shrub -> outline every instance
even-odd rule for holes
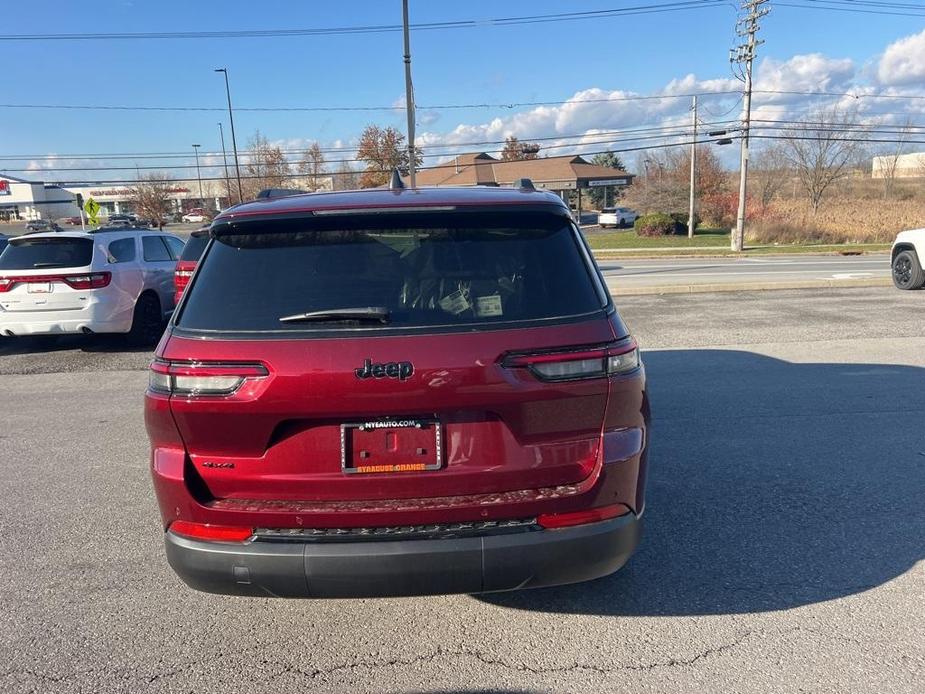
[[[688,213],[684,212],[676,212],[669,215],[675,222],[675,234],[688,234]],[[700,215],[694,214],[694,226],[695,230],[701,223]]]
[[[635,220],[634,227],[635,231],[638,236],[647,237],[654,237],[668,235],[675,233],[676,224],[674,219],[670,215],[663,213],[652,213],[641,216]]]

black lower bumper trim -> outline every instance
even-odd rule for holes
[[[331,598],[401,596],[455,593],[477,593],[566,584],[599,578],[617,570],[629,559],[639,540],[641,520],[630,514],[611,520],[563,529],[462,538],[330,543],[252,542],[241,544],[196,541],[167,532],[165,541],[169,563],[181,578],[193,588],[211,593],[264,596]]]

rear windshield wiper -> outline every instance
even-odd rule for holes
[[[56,262],[39,262],[33,264],[33,268],[47,268],[68,267],[68,265],[64,263]]]
[[[388,323],[390,314],[389,310],[383,307],[357,307],[353,308],[345,308],[321,310],[280,317],[279,321],[284,323],[295,322],[353,321],[360,321],[367,320]]]

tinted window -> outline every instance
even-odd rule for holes
[[[601,210],[602,213],[614,213],[616,210],[616,208],[610,207],[606,207]]]
[[[134,238],[125,238],[111,242],[108,247],[109,254],[111,263],[131,262],[135,260],[136,256],[136,243]]]
[[[209,238],[208,234],[193,235],[189,238],[184,247],[179,260],[186,261],[198,261],[208,242]]]
[[[333,218],[279,222],[255,222],[245,226],[256,233],[219,235],[205,256],[178,325],[192,329],[238,331],[346,329],[358,328],[358,322],[346,320],[318,323],[280,322],[280,317],[307,312],[349,308],[383,307],[391,314],[383,329],[531,321],[599,312],[603,304],[570,224],[561,217],[538,214],[471,214],[390,216],[370,228],[370,218]],[[377,323],[363,322],[360,327],[378,327]]]
[[[165,242],[172,257],[175,260],[179,259],[184,249],[184,242],[178,238],[170,236],[161,237]]]
[[[166,246],[160,237],[150,236],[146,236],[142,238],[144,260],[150,262],[170,261],[173,260]]]
[[[0,256],[0,270],[71,267],[84,267],[91,263],[93,252],[93,243],[90,239],[78,238],[26,238],[9,243]]]

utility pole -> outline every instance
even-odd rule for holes
[[[198,154],[198,150],[201,145],[199,144],[192,144],[195,153],[198,184],[199,186],[200,197],[199,201],[201,206],[203,203],[204,197],[200,170],[200,166]]]
[[[696,171],[697,111],[697,98],[695,94],[692,98],[692,130],[693,134],[691,148],[690,192],[688,226],[688,237],[693,239],[695,226],[695,199]]]
[[[223,126],[222,122],[218,122],[220,133],[220,137],[222,149],[226,189],[230,205],[232,196],[231,193],[231,187],[229,175],[225,144],[223,133]]]
[[[408,130],[407,136],[410,186],[413,190],[416,186],[415,163],[415,113],[411,68],[410,39],[408,0],[403,0],[402,4],[403,8],[404,59],[405,71],[407,126]]]
[[[744,38],[745,42],[738,45],[730,51],[730,62],[734,65],[745,65],[742,74],[737,76],[744,82],[743,108],[744,112],[743,123],[740,145],[740,174],[738,208],[736,226],[731,239],[731,250],[742,251],[744,247],[744,230],[746,210],[747,177],[752,81],[752,67],[757,47],[764,42],[755,38],[759,28],[759,20],[770,11],[768,7],[763,7],[769,0],[742,0],[741,9],[746,14],[737,21],[736,32],[738,36]]]
[[[228,110],[232,137],[233,151],[236,173],[239,198],[239,202],[243,202],[243,192],[236,141],[233,118],[233,114],[229,82],[228,73],[226,68],[218,68],[213,71],[223,73],[225,82]]]

